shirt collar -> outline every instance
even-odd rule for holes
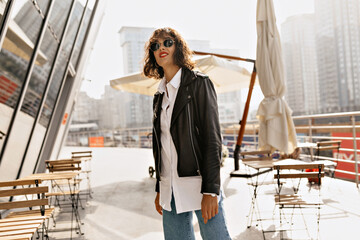
[[[178,88],[180,84],[181,80],[181,67],[169,83],[170,84],[175,88]],[[167,78],[163,77],[158,87],[158,90],[161,94],[165,92],[166,83],[166,79]]]

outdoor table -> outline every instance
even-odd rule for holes
[[[72,239],[73,219],[74,215],[78,223],[80,222],[80,216],[78,210],[77,202],[75,196],[75,184],[73,188],[72,189],[70,182],[71,180],[75,180],[76,178],[80,173],[80,171],[70,171],[68,172],[60,172],[42,173],[32,174],[26,177],[20,179],[23,180],[34,180],[38,179],[44,181],[51,181],[51,186],[54,182],[56,186],[56,180],[67,180],[69,185],[70,195],[71,205],[72,209],[71,218],[71,235],[70,239]],[[77,229],[78,227],[80,234],[81,232],[80,225],[79,223]]]
[[[36,179],[40,179],[44,181],[59,180],[70,180],[76,177],[80,172],[81,171],[74,171],[70,172],[62,172],[46,173],[42,173],[32,174],[28,176],[21,178],[23,180],[27,179],[28,180]]]
[[[310,164],[307,162],[301,161],[303,160],[293,159],[284,159],[276,162],[274,162],[273,166],[290,165],[298,165],[298,166],[302,165],[306,165]]]

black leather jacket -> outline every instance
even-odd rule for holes
[[[221,136],[218,112],[217,99],[213,84],[207,76],[182,67],[181,83],[178,91],[172,115],[170,129],[171,134],[178,156],[178,164],[177,169],[179,177],[198,176],[202,176],[202,183],[201,192],[219,194],[220,190],[220,171],[221,149]],[[161,167],[161,137],[160,118],[163,95],[158,92],[154,95],[153,106],[153,153],[155,161],[156,176],[157,180],[156,187],[156,191],[159,192],[159,186]]]

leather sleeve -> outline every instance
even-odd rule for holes
[[[159,193],[160,192],[159,181],[157,178],[156,182],[155,191]]]
[[[152,139],[152,143],[154,162],[155,165],[154,165],[156,172],[156,181],[155,190],[156,192],[160,192],[158,171],[160,170],[158,169],[157,168],[157,161],[159,161],[159,159],[156,159],[160,153],[158,153],[156,148],[158,147],[156,141],[155,136],[155,132],[154,128],[155,128],[154,122],[156,115],[156,110],[158,102],[159,96],[160,95],[155,95],[153,99],[153,124]]]
[[[201,193],[214,193],[218,195],[220,194],[220,172],[221,150],[221,133],[218,110],[217,98],[213,83],[211,81],[208,77],[201,77],[197,82],[197,89],[196,93],[200,122],[200,136],[202,148],[203,158],[201,166],[202,184]]]

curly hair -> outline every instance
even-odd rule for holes
[[[168,28],[162,28],[155,30],[149,40],[145,45],[145,54],[144,61],[143,74],[147,77],[151,78],[160,79],[164,77],[164,71],[162,67],[157,64],[153,51],[150,49],[150,45],[158,39],[161,38],[171,37],[175,43],[175,51],[173,56],[174,62],[177,66],[187,68],[191,70],[195,67],[195,63],[191,60],[192,52],[189,48],[186,42],[179,33],[175,30],[167,27]]]

